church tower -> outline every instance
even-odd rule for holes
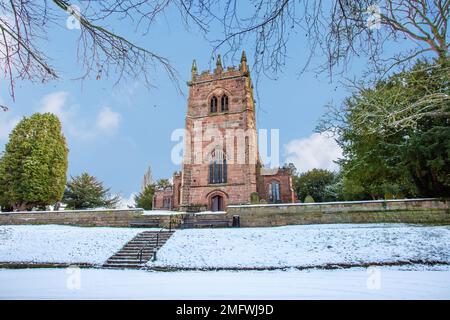
[[[192,76],[189,86],[189,94],[185,126],[186,130],[183,168],[181,176],[180,205],[181,210],[193,211],[203,210],[222,211],[229,204],[249,204],[251,196],[257,193],[257,189],[260,164],[258,156],[254,98],[252,85],[245,52],[242,52],[240,67],[223,67],[220,55],[216,58],[216,65],[213,72],[207,71],[198,74],[196,61],[194,59],[191,70]]]

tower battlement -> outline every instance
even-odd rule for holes
[[[197,69],[196,60],[194,60],[192,65],[191,72],[191,79],[188,83],[188,85],[191,85],[206,82],[233,78],[240,77],[249,77],[249,73],[247,63],[247,59],[244,50],[242,53],[240,65],[238,66],[230,66],[224,69],[222,65],[221,57],[219,54],[216,60],[216,66],[213,71],[207,70],[203,71],[198,75]]]

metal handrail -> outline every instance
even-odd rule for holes
[[[167,224],[166,224],[158,231],[156,235],[155,235],[139,250],[138,255],[138,257],[141,264],[142,262],[143,251],[151,244],[155,237],[156,237],[156,248],[158,248],[159,244],[159,237],[162,232],[167,229]],[[170,215],[169,224],[169,232],[173,231],[172,230],[172,214]],[[153,255],[153,260],[156,260],[156,249]]]

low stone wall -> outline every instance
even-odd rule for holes
[[[194,221],[229,219],[230,224],[234,215],[239,215],[241,227],[257,227],[278,226],[302,224],[351,223],[371,223],[390,222],[411,223],[450,224],[450,202],[433,199],[413,199],[407,200],[368,201],[303,204],[297,203],[291,204],[231,205],[227,207],[227,214],[209,214],[191,215]],[[131,222],[152,222],[159,227],[168,227],[171,218],[173,228],[180,228],[181,221],[185,214],[176,212],[172,215],[143,214],[143,209],[127,209],[125,210],[79,210],[20,212],[0,213],[0,225],[53,224],[81,226],[129,227]]]
[[[240,222],[242,227],[258,227],[309,224],[344,223],[378,223],[387,222],[410,223],[450,224],[450,202],[436,199],[406,199],[403,200],[335,202],[306,204],[301,203],[287,204],[247,205],[232,205],[227,207],[227,215],[230,219],[235,215],[240,215]]]
[[[132,221],[141,222],[156,222],[161,226],[169,222],[170,216],[155,216],[143,215],[143,209],[128,209],[124,210],[77,210],[55,211],[14,212],[6,213],[0,213],[0,225],[48,224],[70,225],[79,226],[93,226],[116,227],[128,227]]]

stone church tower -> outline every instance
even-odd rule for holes
[[[216,63],[216,68],[212,73],[208,72],[197,74],[195,59],[192,66],[192,78],[189,84],[189,95],[186,119],[186,148],[181,180],[181,209],[189,209],[190,205],[202,210],[222,210],[230,203],[235,204],[248,203],[252,193],[257,193],[257,180],[259,165],[256,136],[255,108],[252,85],[245,55],[243,52],[239,68],[231,67],[224,70],[219,54]]]
[[[276,203],[281,202],[295,202],[295,197],[290,174],[280,169],[265,171],[262,166],[259,159],[253,88],[245,53],[243,51],[239,67],[224,68],[219,54],[214,72],[206,71],[199,74],[194,60],[192,66],[192,75],[189,83],[189,93],[185,123],[185,145],[182,172],[173,174],[173,189],[156,191],[154,199],[154,208],[187,211],[223,211],[228,205],[247,204],[260,201]]]

